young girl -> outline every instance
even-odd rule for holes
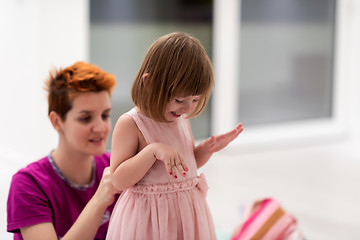
[[[201,43],[195,38],[184,33],[172,33],[159,38],[150,48],[137,75],[132,88],[132,97],[136,107],[120,117],[117,122],[113,134],[110,167],[114,186],[120,190],[126,190],[115,206],[108,229],[107,239],[204,239],[208,240],[216,238],[213,222],[205,199],[207,187],[204,175],[197,176],[197,169],[205,164],[213,153],[220,150],[237,137],[242,130],[241,124],[231,131],[223,135],[210,137],[195,147],[188,118],[195,116],[201,112],[208,102],[214,84],[212,65]]]

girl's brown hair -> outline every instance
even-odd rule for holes
[[[158,121],[166,122],[165,115],[165,110],[167,103],[177,97],[195,96],[200,94],[200,99],[196,108],[193,112],[189,113],[188,117],[193,117],[200,113],[209,101],[210,95],[214,84],[212,64],[204,48],[198,39],[185,33],[175,32],[159,38],[151,45],[146,55],[132,86],[132,99],[137,107],[148,116]],[[149,74],[144,83],[143,75]]]
[[[50,72],[50,76],[45,83],[45,87],[48,92],[48,114],[53,111],[57,113],[63,121],[66,119],[66,115],[72,107],[73,99],[79,94],[85,92],[99,92],[105,90],[111,95],[112,90],[116,83],[115,76],[106,72],[94,65],[83,62],[78,62],[64,69],[55,70]]]

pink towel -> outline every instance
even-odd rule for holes
[[[278,201],[272,198],[268,198],[256,202],[248,207],[247,211],[245,214],[243,223],[236,229],[231,240],[288,240],[286,239],[299,240],[304,239],[302,234],[297,225],[296,219],[291,215],[284,211],[281,207]]]

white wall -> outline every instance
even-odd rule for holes
[[[8,188],[12,174],[21,167],[48,153],[57,143],[57,135],[51,126],[47,117],[47,106],[46,93],[42,87],[50,69],[54,66],[66,66],[80,60],[86,60],[88,49],[88,0],[15,0],[1,0],[0,5],[0,68],[1,76],[0,81],[1,85],[0,104],[1,113],[0,124],[0,174],[1,178],[0,185],[0,239],[5,239],[12,235],[6,234],[6,203]]]

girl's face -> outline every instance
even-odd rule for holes
[[[188,96],[186,97],[176,97],[172,100],[166,105],[165,114],[165,116],[166,120],[171,121],[169,122],[173,121],[179,117],[184,114],[187,114],[193,111],[196,107],[200,99],[200,96]]]
[[[100,155],[105,151],[106,141],[110,130],[111,124],[110,114],[111,108],[111,100],[109,94],[105,90],[100,92],[89,92],[81,93],[74,98],[72,109],[68,112],[64,122],[61,121],[61,129],[60,131],[62,143],[71,151],[88,155]]]

